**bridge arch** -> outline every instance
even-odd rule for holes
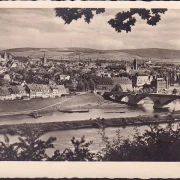
[[[125,103],[126,101],[123,101],[124,98],[127,98],[127,102],[129,101],[129,97],[126,95],[121,95],[119,96],[115,96],[115,100],[119,102]]]
[[[146,96],[138,98],[137,97],[136,101],[138,105],[142,100],[149,100],[149,103],[150,101],[153,105],[154,102],[150,97]]]
[[[162,103],[163,106],[168,104],[178,99],[170,99]]]

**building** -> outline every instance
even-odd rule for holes
[[[54,97],[52,98],[57,97],[61,97],[62,95],[69,94],[69,90],[68,89],[63,86],[65,85],[53,85],[49,88],[51,89],[51,97]]]
[[[164,78],[157,78],[156,81],[156,92],[159,92],[165,89],[168,89],[169,87],[168,82],[169,81]]]
[[[45,56],[45,52],[44,55],[41,59],[41,63],[44,65],[47,65],[47,60]]]
[[[46,98],[51,97],[51,90],[49,86],[47,85],[42,85],[44,84],[40,85],[41,90],[42,92],[42,96],[40,97]]]
[[[10,82],[11,80],[11,78],[9,74],[5,74],[3,80],[4,78],[4,81]]]
[[[145,84],[150,85],[153,79],[153,77],[152,76],[144,75],[136,75],[138,76],[133,76],[132,81],[132,86],[135,87],[141,87]]]
[[[48,85],[36,84],[27,84],[25,87],[25,89],[28,94],[30,98],[46,98],[51,96],[51,93],[50,89]]]
[[[69,75],[61,74],[59,77],[61,81],[69,80],[70,78],[70,76]]]
[[[107,91],[107,92],[112,90],[114,85],[114,84],[111,78],[107,77],[102,77],[101,79],[100,77],[96,83],[96,91],[103,91],[103,92]]]
[[[16,85],[18,86],[10,86],[9,89],[12,99],[12,100],[15,99],[20,99],[24,97],[27,97],[28,95],[26,92],[24,87],[20,85]]]
[[[136,57],[133,62],[133,69],[137,70],[138,69]]]
[[[12,97],[8,87],[1,87],[0,90],[0,100],[12,100]]]
[[[108,70],[101,69],[97,69],[99,70],[96,70],[95,74],[97,75],[95,76],[104,77],[111,77],[111,72],[106,71]]]
[[[121,86],[122,89],[125,93],[125,91],[132,90],[132,80],[128,77],[112,77],[113,83]]]
[[[77,85],[78,85],[78,81],[76,79],[72,79],[70,80],[65,82],[65,87],[69,89],[69,91],[73,91],[72,92],[76,91]]]

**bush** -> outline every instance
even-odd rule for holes
[[[135,128],[134,134],[132,139],[123,139],[121,136],[121,132],[119,129],[116,133],[116,137],[111,142],[106,135],[104,129],[103,129],[101,133],[102,140],[105,145],[106,146],[97,153],[93,153],[89,148],[93,142],[86,142],[84,136],[79,140],[77,140],[73,137],[71,141],[73,145],[73,149],[66,149],[62,152],[56,149],[51,157],[46,154],[46,150],[54,147],[53,143],[57,140],[54,136],[45,141],[39,138],[45,133],[32,130],[25,126],[22,130],[16,130],[19,136],[19,141],[10,145],[8,135],[4,135],[4,142],[0,142],[0,160],[3,161],[180,161],[180,128],[179,124],[174,124],[170,123],[164,127],[156,125],[150,127],[142,134]]]
[[[105,147],[100,153],[100,159],[104,161],[180,161],[180,130],[179,125],[175,127],[176,126],[172,124],[168,124],[165,128],[158,126],[150,126],[150,130],[145,130],[145,131],[141,136],[137,129],[133,137],[133,140],[127,139],[123,140],[120,136],[120,131],[117,131],[117,138],[113,140],[112,144],[105,135],[106,134],[102,133],[102,139],[106,146]]]

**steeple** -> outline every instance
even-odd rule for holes
[[[137,68],[137,62],[136,58],[134,58],[133,65],[133,69],[137,70],[138,66]]]
[[[45,57],[45,53],[44,51],[44,56],[42,58],[42,63],[44,66],[47,62],[46,55]]]

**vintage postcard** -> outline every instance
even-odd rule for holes
[[[0,40],[0,167],[4,168],[2,177],[106,177],[112,178],[127,177],[131,178],[136,177],[176,177],[180,159],[180,44],[179,40],[180,34],[180,3],[141,2],[37,2],[0,2]],[[176,162],[169,166],[165,162]],[[127,170],[133,169],[131,173]]]

